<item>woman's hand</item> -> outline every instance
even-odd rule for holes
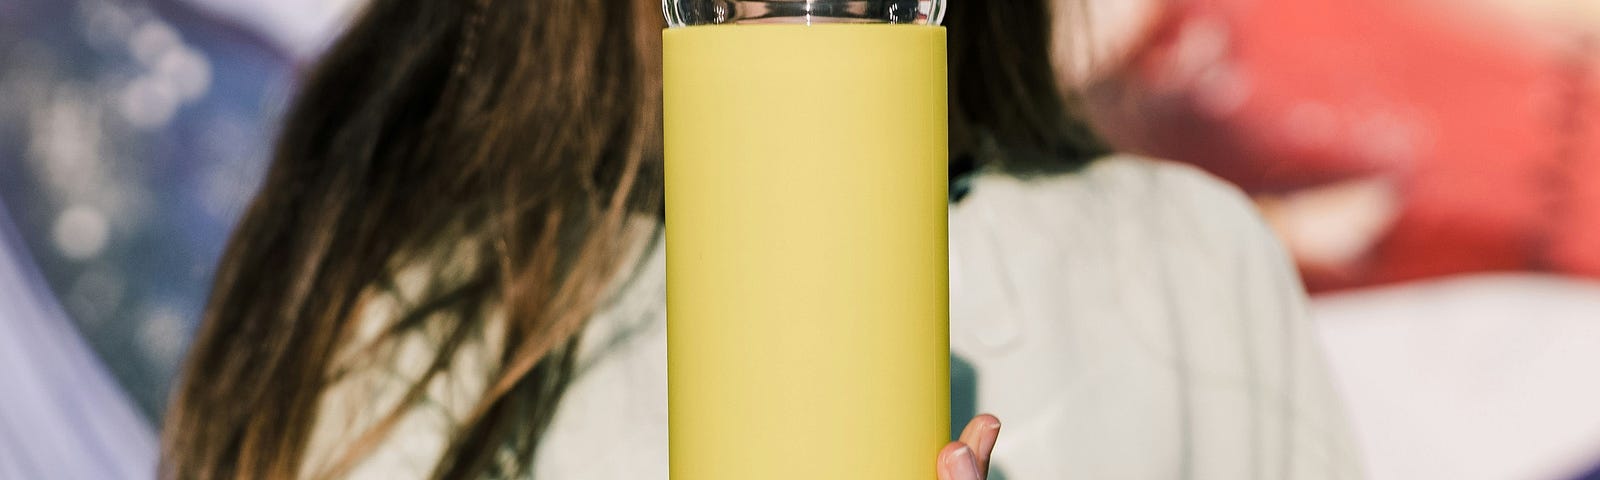
[[[968,423],[957,441],[949,443],[939,452],[937,460],[938,480],[986,480],[991,452],[996,442],[1001,425],[998,419],[992,415],[984,414],[976,417]]]

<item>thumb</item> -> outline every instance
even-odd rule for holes
[[[984,480],[984,476],[979,469],[977,456],[973,450],[965,444],[960,442],[950,442],[939,453],[937,464],[938,480]]]

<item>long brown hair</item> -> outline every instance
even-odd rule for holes
[[[224,252],[204,318],[164,424],[161,478],[284,478],[301,476],[320,397],[344,365],[334,360],[352,344],[352,322],[370,288],[390,283],[396,265],[437,256],[441,246],[465,241],[478,252],[471,278],[432,294],[383,332],[389,338],[418,327],[431,312],[455,312],[427,369],[396,408],[356,441],[326,475],[344,472],[388,432],[405,408],[421,400],[431,379],[444,373],[466,338],[488,327],[482,320],[492,304],[505,314],[497,334],[508,341],[479,405],[459,424],[432,476],[439,479],[522,475],[570,374],[575,339],[611,280],[628,241],[628,217],[660,213],[659,65],[650,28],[639,28],[641,18],[660,15],[651,2],[638,0],[374,0],[310,73],[286,118],[267,178]],[[971,153],[982,136],[1014,150],[1040,153],[1004,169],[1072,169],[1100,151],[1071,116],[1049,67],[1049,0],[990,2],[952,0],[949,15],[952,62],[952,117],[956,154]],[[514,472],[498,470],[506,448],[521,459]]]

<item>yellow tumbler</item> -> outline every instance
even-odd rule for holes
[[[946,55],[941,2],[908,0],[665,0],[664,67],[670,471],[675,480],[925,480],[935,478],[935,454],[949,438]]]

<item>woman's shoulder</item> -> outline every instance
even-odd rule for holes
[[[1322,472],[1316,478],[1355,478],[1358,464],[1309,336],[1303,296],[1290,261],[1244,194],[1199,169],[1125,154],[1103,158],[1073,173],[1029,176],[988,174],[976,179],[969,196],[951,209],[951,351],[968,366],[952,378],[953,389],[973,411],[991,411],[1026,431],[994,460],[1014,477],[1062,477],[1064,472],[1098,472],[1097,478],[1157,478],[1172,465],[1148,461],[1152,455],[1174,458],[1186,451],[1206,460],[1196,476],[1230,478],[1266,458],[1287,459],[1283,471]],[[1295,442],[1269,445],[1228,427],[1242,421],[1293,437]]]
[[[1080,173],[1090,182],[1112,183],[1149,188],[1168,189],[1177,192],[1205,192],[1215,195],[1242,197],[1239,191],[1224,181],[1194,166],[1177,162],[1131,154],[1119,153],[1106,156],[1089,163]]]
[[[1130,234],[1195,236],[1218,239],[1237,238],[1241,235],[1260,236],[1268,232],[1250,200],[1237,188],[1193,166],[1128,154],[1115,154],[1095,160],[1081,169],[1067,173],[1028,175],[985,173],[975,179],[972,194],[953,209],[952,216],[964,215],[964,210],[985,210],[990,218],[999,215],[1012,217],[1012,224],[1042,226],[1071,226],[1073,230],[1123,231]]]
[[[1236,203],[1244,198],[1241,192],[1224,181],[1194,166],[1132,154],[1117,153],[1096,159],[1079,169],[1063,173],[1027,174],[1013,174],[993,172],[981,174],[975,183],[988,189],[1012,190],[1030,196],[1053,196],[1094,195],[1109,198],[1119,198],[1134,201],[1161,200],[1175,196],[1199,195],[1227,203]]]

